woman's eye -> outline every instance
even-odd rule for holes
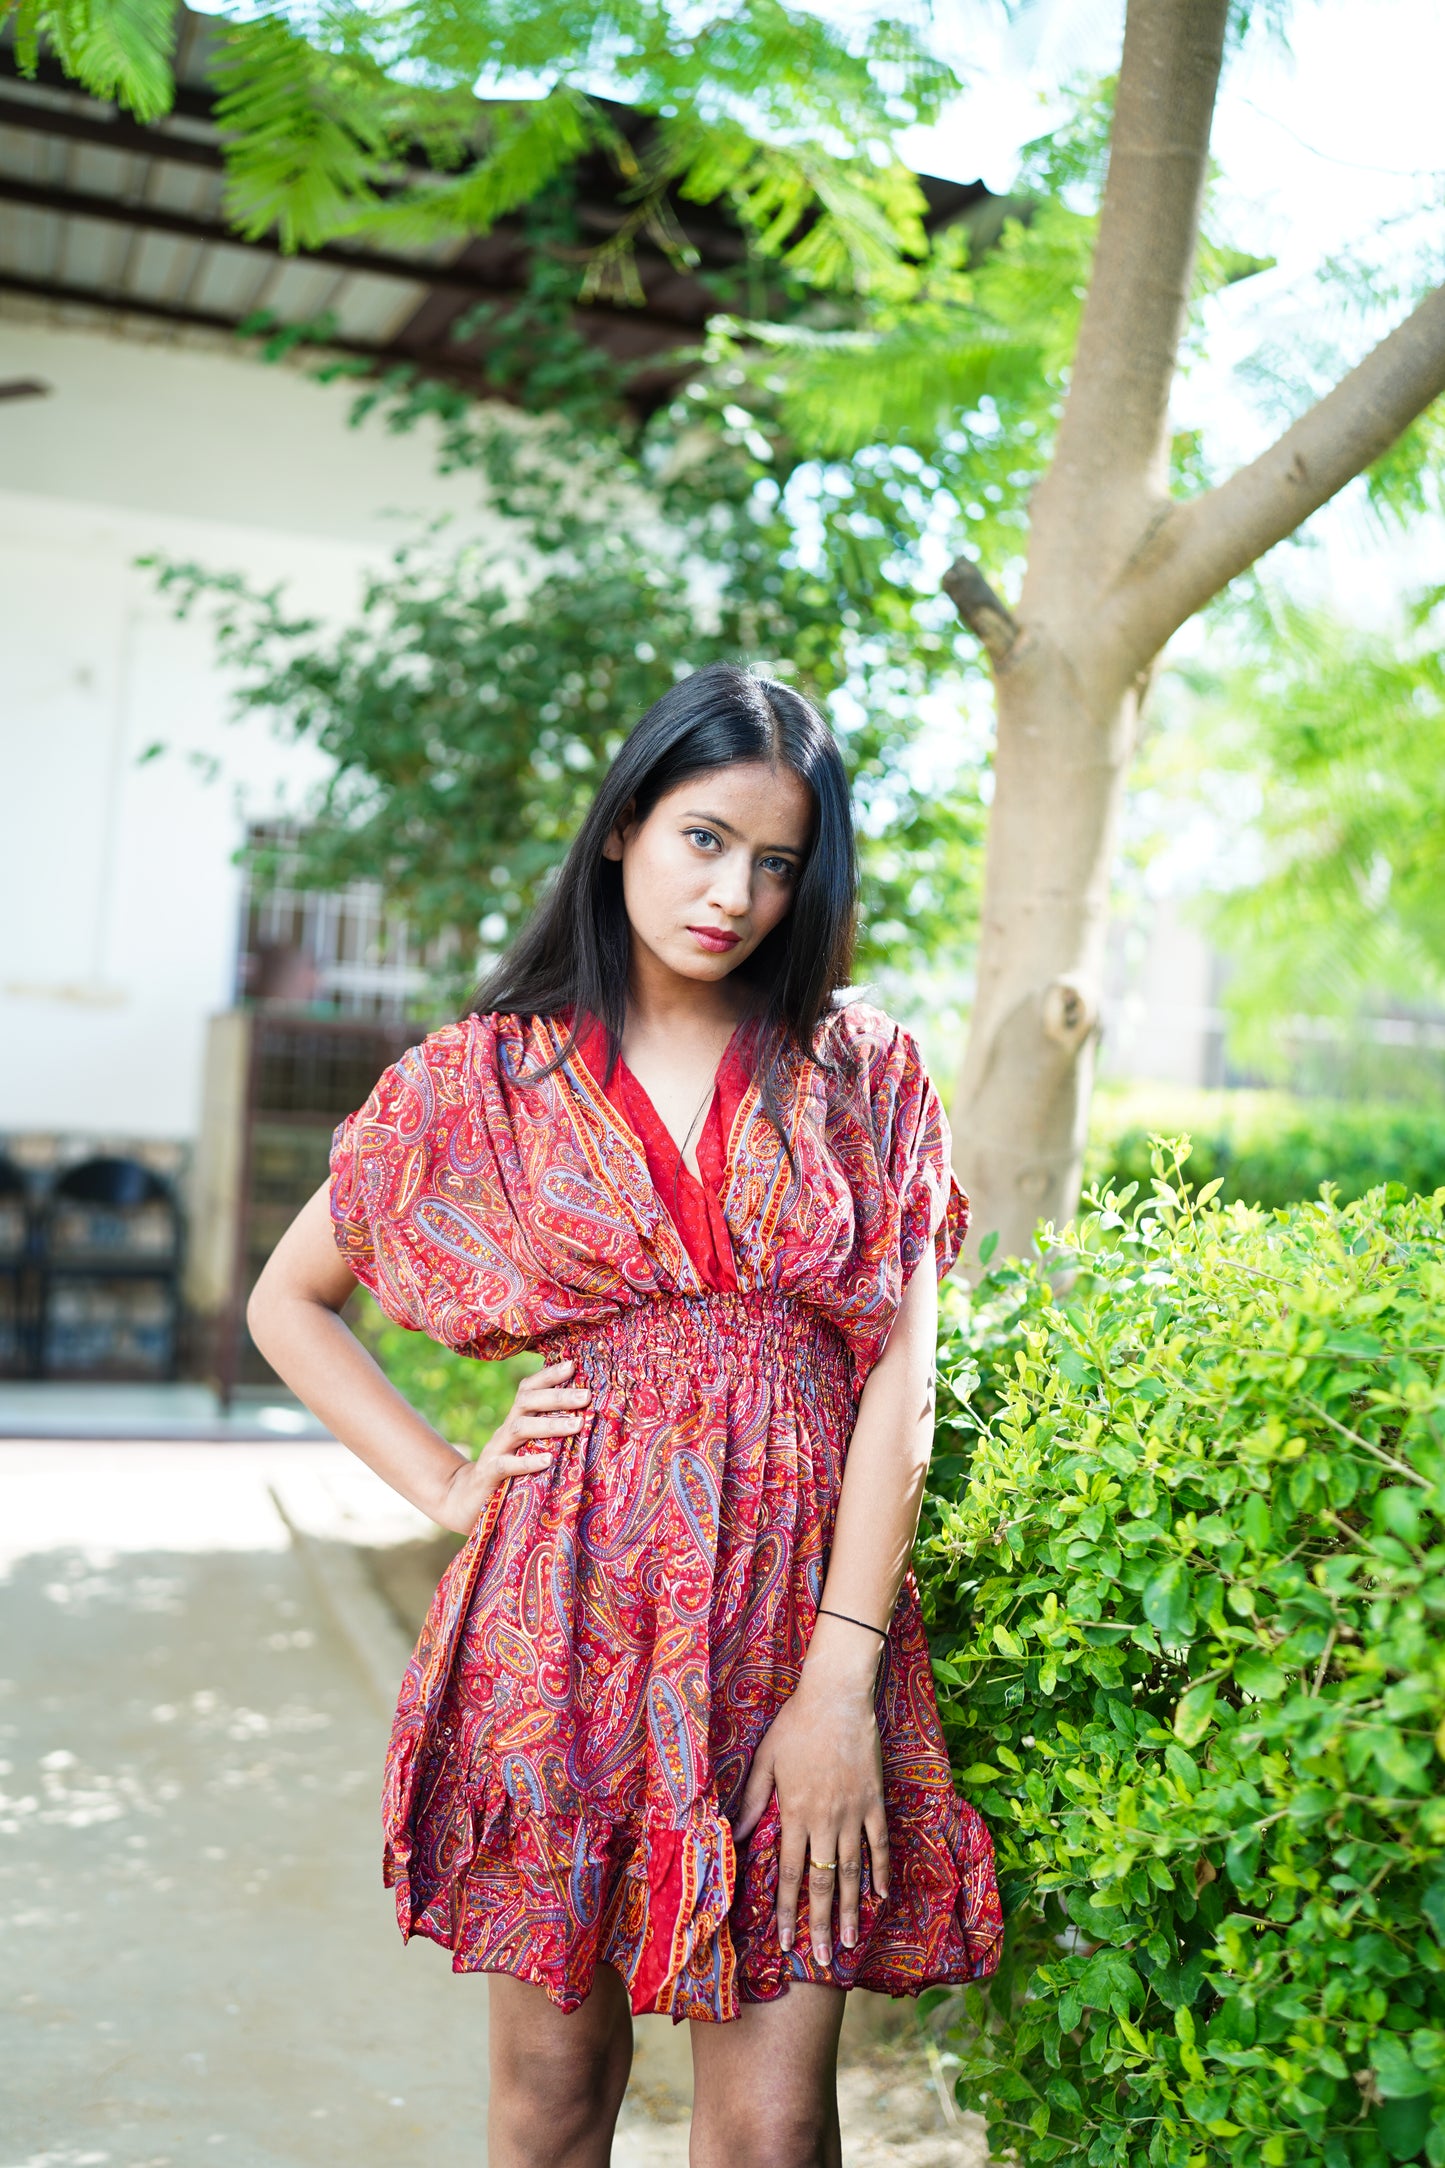
[[[704,845],[718,842],[718,838],[712,832],[705,829],[697,828],[685,832],[689,838]]]
[[[779,858],[768,858],[761,862],[767,870],[779,878],[790,879],[795,871],[792,861]]]

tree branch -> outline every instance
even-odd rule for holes
[[[1173,509],[1155,531],[1137,567],[1137,593],[1122,609],[1134,651],[1151,654],[1208,600],[1382,455],[1403,431],[1445,388],[1445,285],[1435,289],[1330,392],[1294,423],[1265,453],[1208,493]]]
[[[965,624],[978,637],[995,667],[1003,662],[1018,636],[1019,626],[972,560],[960,557],[951,564],[940,583]]]
[[[1167,487],[1168,406],[1190,294],[1211,123],[1222,59],[1229,0],[1130,0],[1094,265],[1052,467],[1036,494],[1029,571],[1048,580],[1049,560],[1059,555],[1061,572],[1100,571],[1101,525],[1136,532],[1140,493]]]

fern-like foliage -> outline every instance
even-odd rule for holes
[[[169,110],[175,93],[171,63],[176,41],[175,0],[48,0],[0,0],[0,28],[11,23],[17,61],[23,75],[34,75],[42,44],[51,50],[67,74],[97,98],[114,101],[147,123]]]
[[[656,216],[667,185],[694,202],[728,201],[760,254],[780,258],[796,280],[881,294],[897,286],[899,264],[923,249],[922,196],[890,148],[899,129],[932,115],[956,81],[905,23],[884,17],[857,36],[782,0],[732,0],[708,14],[655,0],[392,0],[300,0],[259,15],[238,0],[218,21],[213,64],[227,146],[230,217],[248,238],[274,230],[289,250],[357,231],[422,240],[481,232],[535,196],[589,149],[606,149],[638,208],[611,257]],[[150,119],[168,108],[175,0],[0,0],[0,20],[13,9],[21,64],[32,66],[43,41],[78,82]],[[640,160],[618,130],[602,91],[655,119],[654,141]],[[507,95],[507,80],[522,73],[541,88],[524,102]]]
[[[987,400],[998,411],[1019,418],[1032,411],[1040,425],[1059,394],[1074,345],[1093,243],[1094,220],[1057,204],[1045,204],[1029,224],[1011,220],[1000,242],[973,273],[959,259],[960,238],[946,237],[910,296],[875,307],[862,330],[819,333],[806,326],[748,326],[765,351],[765,366],[780,385],[783,414],[800,443],[823,456],[844,456],[871,442],[909,442],[932,450]]]

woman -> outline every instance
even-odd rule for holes
[[[630,2065],[632,2011],[692,2019],[695,2167],[838,2163],[835,2051],[849,1985],[902,1994],[992,1971],[1001,1932],[988,1835],[952,1787],[909,1559],[931,1441],[937,1285],[962,1246],[967,1205],[950,1171],[947,1121],[910,1035],[872,1006],[835,1003],[850,967],[857,872],[845,771],[827,725],[795,691],[722,665],[691,675],[654,705],[619,751],[549,896],[463,1018],[404,1055],[336,1134],[331,1175],[280,1243],[252,1298],[251,1328],[266,1358],[341,1439],[415,1506],[468,1539],[442,1581],[401,1692],[388,1762],[385,1869],[404,1929],[449,1947],[455,1969],[490,1973],[491,2163],[604,2163]],[[355,1277],[402,1323],[487,1360],[529,1347],[545,1358],[475,1462],[453,1449],[397,1394],[339,1319]]]

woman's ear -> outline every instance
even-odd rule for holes
[[[634,825],[635,801],[630,799],[620,815],[618,821],[602,845],[602,856],[620,862],[628,833]]]

